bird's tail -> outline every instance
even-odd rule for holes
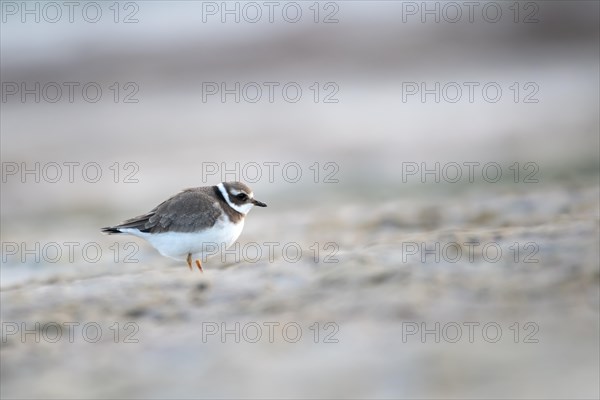
[[[111,234],[117,234],[122,233],[118,228],[112,227],[103,227],[105,228],[101,228],[101,230],[102,232],[110,235]]]

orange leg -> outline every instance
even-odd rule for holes
[[[200,271],[201,272],[203,273],[203,270],[201,264],[199,260],[195,260],[196,264],[196,265]]]
[[[188,253],[187,259],[186,260],[189,267],[192,272],[193,268],[192,270],[191,256],[191,253]]]

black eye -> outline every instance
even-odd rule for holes
[[[236,194],[236,198],[238,198],[240,200],[244,201],[248,199],[248,197],[245,193],[241,193],[237,195]]]

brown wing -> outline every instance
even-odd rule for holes
[[[169,231],[180,232],[191,232],[201,230],[213,226],[222,213],[220,209],[214,206],[215,199],[208,195],[213,188],[195,188],[191,189],[187,189],[165,201],[146,214],[125,221],[119,225],[111,228],[113,231],[125,228],[131,228],[140,230],[141,232],[158,233]]]

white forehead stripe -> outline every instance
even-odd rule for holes
[[[231,192],[234,196],[236,196],[241,193],[245,193],[246,194],[250,197],[253,197],[253,193],[252,192],[248,193],[247,193],[243,191],[239,191],[235,189],[233,189],[232,187]]]
[[[244,205],[239,206],[231,202],[229,198],[229,195],[223,184],[224,183],[219,183],[217,186],[222,195],[230,207],[231,207],[238,212],[239,212],[245,215],[249,212],[253,205],[252,203],[242,204]],[[235,190],[232,190],[233,194]],[[237,192],[238,194],[241,192]]]

